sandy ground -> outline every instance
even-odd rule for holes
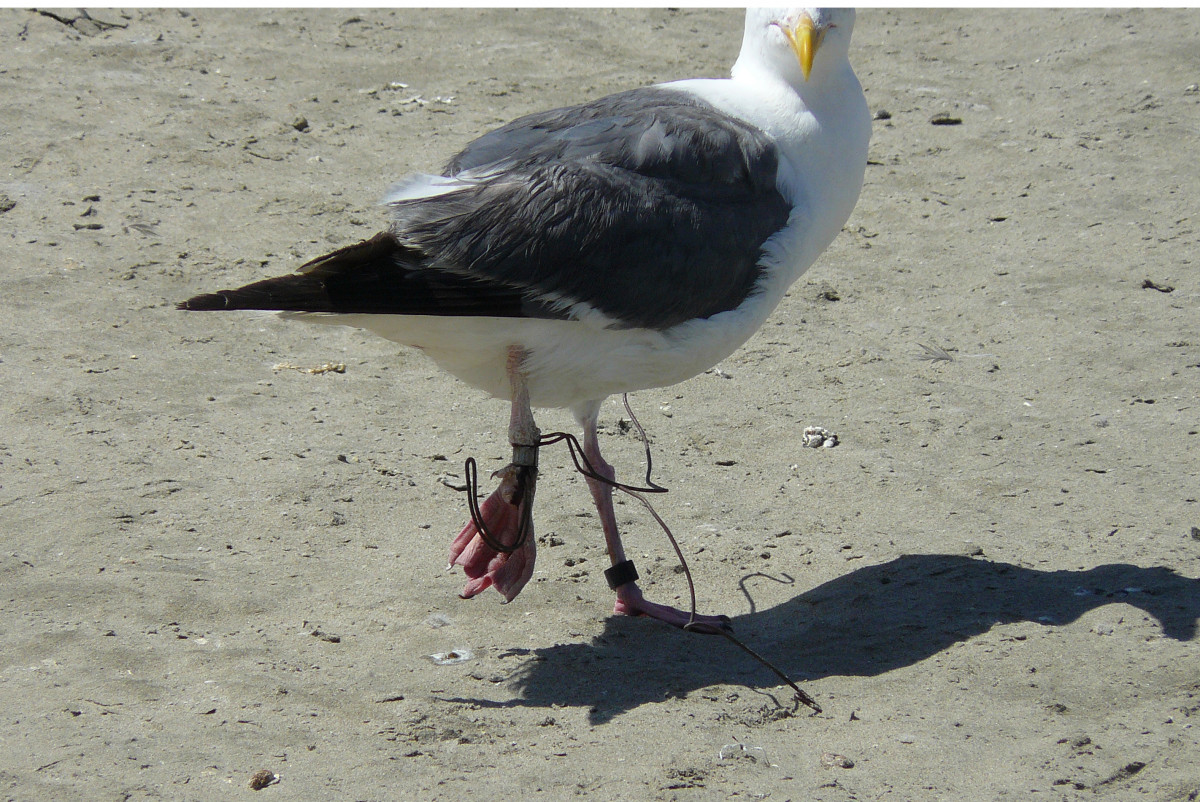
[[[462,577],[444,572],[447,542],[465,518],[461,460],[475,454],[486,472],[507,462],[506,405],[461,386],[419,355],[354,330],[311,327],[266,316],[180,314],[175,300],[282,272],[382,227],[377,201],[393,178],[437,166],[469,138],[522,113],[669,78],[724,74],[740,43],[740,14],[721,11],[93,11],[92,18],[0,10],[0,230],[5,258],[0,273],[0,797],[7,799],[451,799],[504,797],[686,800],[1195,799],[1200,792],[1200,480],[1200,336],[1197,221],[1200,12],[867,11],[859,15],[853,58],[877,119],[863,196],[842,237],[793,290],[761,333],[716,372],[632,399],[653,439],[658,478],[673,491],[658,503],[692,560],[701,611],[731,614],[739,635],[800,681],[825,707],[821,716],[793,709],[787,687],[728,643],[611,615],[602,540],[586,491],[561,450],[544,454],[536,523],[543,539],[537,575],[514,604],[457,598]],[[632,502],[617,508],[651,596],[687,603],[669,544]],[[639,476],[641,451],[613,401],[605,408],[605,449],[626,477]],[[837,449],[800,448],[807,424],[838,432]],[[279,367],[345,363],[345,372],[306,373]],[[564,412],[540,416],[545,430],[572,426]],[[261,769],[279,778],[260,792],[249,781]],[[429,656],[452,651],[471,659],[439,665]]]

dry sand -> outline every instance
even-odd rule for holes
[[[435,167],[470,138],[519,114],[661,80],[726,73],[740,41],[740,14],[722,11],[92,11],[91,16],[0,10],[0,199],[3,425],[0,429],[0,799],[419,799],[508,798],[864,800],[1195,799],[1200,791],[1200,479],[1200,336],[1197,221],[1200,13],[1193,11],[870,11],[859,14],[853,57],[877,121],[862,199],[844,233],[747,346],[709,375],[632,398],[653,438],[658,478],[673,491],[658,503],[692,560],[702,611],[731,614],[741,636],[801,681],[826,712],[792,711],[786,687],[729,644],[610,614],[602,541],[585,489],[561,450],[544,454],[536,522],[543,541],[537,575],[514,604],[456,598],[463,579],[443,571],[449,538],[466,516],[457,482],[468,454],[489,470],[507,461],[506,407],[442,375],[422,356],[354,330],[310,327],[265,316],[180,314],[175,300],[282,272],[381,228],[379,198],[393,178]],[[631,502],[618,510],[652,597],[683,602],[687,593],[666,540]],[[606,405],[605,449],[626,477],[639,476],[641,451]],[[799,434],[811,423],[839,433],[837,449],[801,449]],[[429,655],[458,650],[471,659],[440,666]],[[543,429],[570,427],[567,414],[543,413]],[[248,783],[262,769],[280,779],[259,792]],[[345,373],[278,369],[345,363]]]

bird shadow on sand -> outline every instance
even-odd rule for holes
[[[1081,571],[1044,571],[968,557],[936,555],[908,555],[882,564],[865,567],[799,595],[775,607],[734,617],[733,632],[798,682],[832,676],[876,676],[917,662],[1001,624],[1027,621],[1053,627],[1068,624],[1093,609],[1112,604],[1132,605],[1153,617],[1165,636],[1182,641],[1195,638],[1200,610],[1200,580],[1184,577],[1167,568],[1112,564]],[[503,657],[517,663],[509,679],[519,698],[504,702],[461,698],[449,700],[489,707],[588,706],[591,723],[603,723],[642,704],[659,702],[717,684],[740,684],[786,704],[791,694],[776,694],[780,684],[775,676],[723,638],[690,634],[644,619],[613,617],[591,643],[573,643],[532,650],[514,650]],[[752,574],[742,580],[744,589],[750,580],[767,575]]]

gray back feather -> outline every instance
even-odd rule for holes
[[[526,116],[475,140],[449,162],[443,175],[468,179],[466,188],[436,196],[393,202],[393,234],[405,246],[425,255],[427,267],[523,288],[531,296],[545,295],[564,304],[583,303],[612,317],[620,325],[661,329],[737,307],[750,293],[762,270],[758,265],[763,242],[786,223],[790,207],[776,189],[777,155],[772,141],[760,131],[680,91],[651,88],[620,93],[590,103]]]

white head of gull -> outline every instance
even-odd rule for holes
[[[861,189],[870,132],[868,106],[847,57],[855,12],[842,9],[750,9],[740,54],[729,79],[691,79],[628,91],[584,103],[522,117],[469,143],[438,175],[415,175],[395,185],[386,198],[393,222],[378,236],[313,260],[292,274],[190,299],[179,306],[190,310],[267,309],[312,322],[357,326],[422,350],[463,381],[512,402],[509,436],[515,461],[500,473],[500,485],[476,510],[452,543],[450,561],[468,575],[464,598],[494,587],[510,602],[531,578],[536,554],[532,517],[539,435],[531,407],[570,407],[583,430],[583,452],[595,475],[587,477],[613,565],[606,574],[617,595],[615,613],[648,616],[699,632],[721,632],[725,616],[698,616],[645,599],[619,536],[612,500],[613,469],[601,457],[596,430],[601,403],[608,395],[677,383],[723,360],[757,331],[791,284],[826,249],[848,217]]]

